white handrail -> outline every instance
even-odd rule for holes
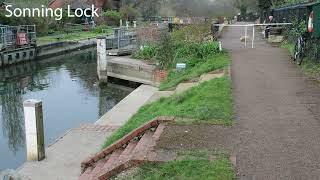
[[[253,28],[252,41],[252,48],[254,48],[255,32],[255,26],[279,26],[292,25],[292,23],[266,23],[264,24],[213,24],[213,26],[215,26],[222,27],[220,26],[227,27],[245,27],[245,37],[244,35],[245,41],[244,39],[245,43],[245,48],[247,45],[247,29],[248,27],[252,27]]]

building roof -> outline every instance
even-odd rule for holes
[[[93,0],[54,0],[50,2],[48,6],[52,8],[67,8],[68,5],[72,6],[71,7],[71,9],[81,8],[82,9],[88,8],[92,6],[92,4],[95,4],[95,1]]]
[[[111,2],[117,2],[121,0],[52,0],[49,4],[48,6],[51,8],[67,8],[68,5],[70,5],[72,9],[80,8],[82,9],[89,8],[93,5],[95,5],[97,7],[103,8],[104,7]]]

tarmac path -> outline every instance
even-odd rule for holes
[[[236,123],[230,136],[226,141],[231,141],[233,154],[236,156],[237,166],[239,171],[240,179],[247,180],[274,180],[278,179],[299,180],[313,180],[320,179],[320,122],[319,118],[320,112],[320,87],[318,83],[306,77],[290,59],[286,50],[276,47],[271,46],[264,41],[261,34],[257,34],[255,49],[251,49],[251,41],[248,43],[249,47],[245,48],[243,43],[240,42],[240,37],[244,35],[244,27],[227,27],[221,39],[224,48],[226,48],[230,54],[232,61],[231,70],[235,115]]]

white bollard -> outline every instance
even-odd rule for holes
[[[129,29],[129,23],[131,22],[127,21],[126,22],[126,28]]]
[[[45,157],[44,133],[43,120],[43,118],[42,101],[38,100],[28,100],[23,103],[24,108],[25,124],[26,141],[27,153],[27,160],[30,161],[40,161],[44,159]]]
[[[98,77],[100,82],[107,82],[107,55],[106,38],[104,37],[98,37],[97,40],[97,71]]]
[[[222,43],[223,42],[219,41],[219,50],[221,53],[222,49]]]
[[[133,27],[136,28],[137,26],[137,21],[133,21]]]
[[[124,26],[123,25],[123,21],[124,20],[120,19],[120,27]]]

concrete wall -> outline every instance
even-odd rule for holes
[[[7,65],[16,64],[22,62],[34,60],[36,57],[36,52],[35,48],[27,48],[23,49],[20,49],[9,51],[2,52],[0,55],[0,67],[9,66]]]
[[[151,65],[148,65],[140,61],[128,58],[115,58],[110,60],[109,59],[107,68],[108,76],[131,81],[145,84],[150,85],[157,85],[154,81],[154,76],[155,66]]]

